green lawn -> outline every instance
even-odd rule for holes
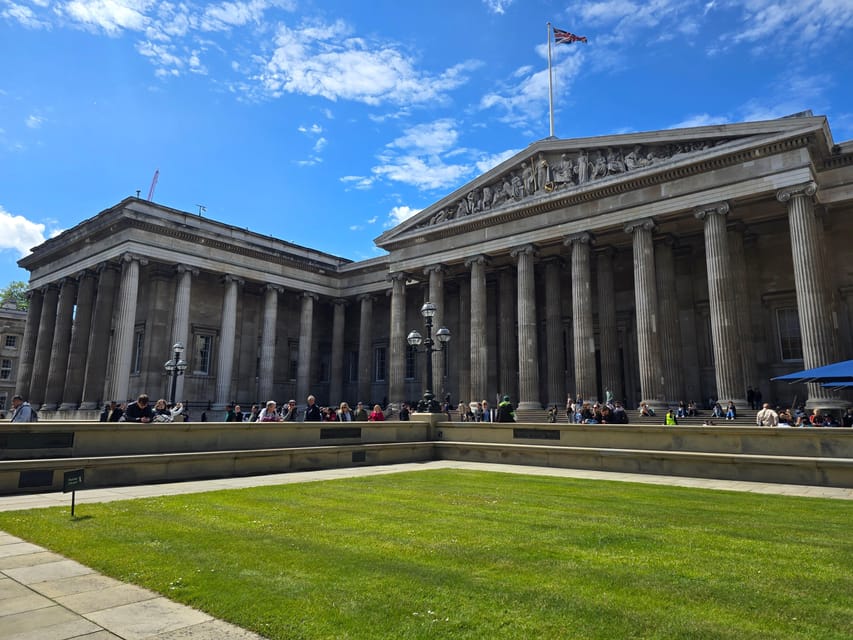
[[[844,639],[853,638],[853,506],[850,502],[480,472],[440,470],[80,506],[73,521],[68,508],[0,513],[0,528],[74,558],[110,576],[139,584],[274,639],[361,638],[516,638],[520,639],[629,638]]]

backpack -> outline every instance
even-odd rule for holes
[[[38,412],[33,408],[31,406],[31,415],[30,422],[38,422],[39,420],[38,416]]]

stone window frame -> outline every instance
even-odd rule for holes
[[[195,376],[213,376],[214,352],[216,345],[216,338],[217,332],[212,329],[201,327],[194,327],[192,335],[192,351],[191,358],[192,374]],[[206,357],[204,356],[200,340],[206,340],[208,345]],[[201,366],[205,364],[206,358],[206,366]]]
[[[143,364],[145,340],[145,326],[144,325],[136,325],[134,332],[134,339],[130,373],[133,375],[139,375],[143,370]]]
[[[780,321],[780,312],[793,313],[798,318],[794,326],[799,334],[800,329],[799,314],[795,290],[785,290],[787,291],[769,292],[762,295],[762,302],[771,315],[771,321],[767,323],[771,328],[773,345],[773,357],[780,363],[788,364],[793,363],[798,364],[803,363],[802,340],[800,335],[800,357],[786,357],[784,342],[785,338]]]
[[[7,410],[8,394],[4,392],[5,393],[0,393],[0,411],[4,411]]]
[[[803,361],[802,339],[799,318],[799,313],[796,305],[780,307],[774,309],[774,315],[776,335],[776,342],[778,349],[778,354],[782,362],[798,362]],[[783,313],[787,316],[785,320],[787,330],[783,331]]]
[[[298,340],[289,340],[288,345],[288,380],[294,383],[297,379],[298,374],[299,352],[299,344]]]
[[[388,347],[384,344],[379,345],[375,345],[373,349],[373,378],[374,382],[381,383],[387,382],[388,372]]]
[[[323,383],[329,383],[331,378],[331,345],[327,343],[322,343],[318,345],[318,382]]]
[[[17,337],[19,336],[13,335],[6,335],[4,341],[4,349],[17,349]]]
[[[0,359],[0,380],[10,380],[12,377],[13,361],[9,358]]]
[[[417,353],[418,355],[417,347],[406,344],[405,363],[405,375],[404,377],[406,381],[416,381],[418,378]],[[430,357],[428,353],[427,357]]]

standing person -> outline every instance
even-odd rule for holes
[[[362,402],[358,402],[356,409],[353,416],[353,421],[367,421],[369,417],[368,413],[364,407]]]
[[[353,415],[348,403],[344,401],[345,402],[341,402],[337,416],[337,421],[346,422],[353,420]]]
[[[223,422],[233,422],[237,421],[236,418],[236,414],[232,405],[230,404],[226,404],[225,409],[226,413]]]
[[[242,422],[247,418],[242,411],[241,407],[238,403],[234,408],[235,419],[233,420],[236,422]]]
[[[487,400],[482,400],[481,404],[482,408],[482,422],[492,422],[493,418],[492,411],[489,406]]]
[[[369,421],[385,421],[385,416],[380,405],[375,404],[373,410],[368,417]]]
[[[399,414],[399,421],[410,421],[410,411],[408,406],[405,402],[401,404],[401,408]]]
[[[20,395],[14,395],[12,399],[13,413],[12,412],[11,422],[31,422],[38,421],[37,414],[32,408],[29,402],[24,401]]]
[[[259,422],[278,422],[283,420],[277,411],[277,405],[275,401],[269,400],[266,404],[264,409],[260,411],[258,419]]]
[[[319,407],[316,403],[316,398],[312,395],[307,396],[307,408],[306,406],[304,421],[322,421],[322,415]]]
[[[772,409],[770,407],[769,403],[764,403],[762,409],[756,414],[756,425],[759,426],[772,426],[770,427],[778,426],[779,422],[779,415]]]
[[[111,401],[105,408],[100,417],[100,422],[118,422],[124,413],[123,409],[114,401]]]
[[[511,404],[509,395],[504,395],[498,406],[495,422],[515,422],[515,414],[513,405]]]
[[[757,409],[762,406],[762,401],[763,397],[759,387],[756,386],[754,394],[754,405],[750,408]]]
[[[749,386],[746,393],[746,399],[750,409],[755,409],[759,407],[756,405],[755,396],[755,392],[751,386]]]
[[[124,413],[125,421],[130,422],[149,423],[153,420],[154,416],[153,410],[149,404],[149,397],[145,394],[140,394],[136,402],[129,404]]]
[[[283,408],[282,415],[283,421],[288,422],[292,422],[297,421],[298,417],[298,411],[297,406],[295,400],[292,399],[288,401],[286,408]]]

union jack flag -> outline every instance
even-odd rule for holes
[[[569,32],[557,28],[553,28],[554,36],[556,44],[569,44],[577,42],[587,43],[587,38],[582,36],[578,36]]]

